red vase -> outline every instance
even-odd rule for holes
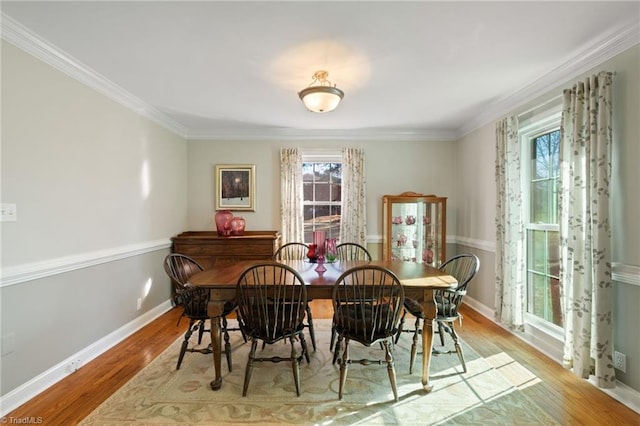
[[[223,236],[227,236],[231,235],[231,231],[230,222],[233,217],[233,213],[228,210],[221,210],[216,213],[214,219],[218,235]]]
[[[238,236],[244,235],[245,228],[246,222],[244,218],[240,217],[234,217],[229,221],[231,235]]]
[[[428,264],[432,264],[433,260],[433,256],[434,254],[432,249],[431,248],[427,248],[429,249],[423,251],[423,261]]]
[[[315,263],[319,256],[319,255],[317,251],[317,245],[315,244],[309,244],[309,249],[307,255],[307,256],[311,263]]]

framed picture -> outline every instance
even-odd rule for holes
[[[228,210],[255,211],[255,165],[215,165],[216,185],[216,210]]]

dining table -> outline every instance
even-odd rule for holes
[[[424,317],[422,333],[422,384],[425,391],[430,392],[433,387],[429,382],[429,370],[433,346],[435,320],[437,309],[434,299],[434,291],[454,288],[458,285],[455,278],[427,264],[405,261],[384,260],[362,261],[338,261],[323,264],[325,271],[320,272],[316,271],[318,264],[302,260],[283,260],[278,262],[288,265],[298,272],[303,279],[306,286],[308,300],[325,299],[331,300],[334,284],[341,274],[351,268],[367,264],[387,268],[396,274],[404,288],[405,296],[417,300],[422,306]],[[215,376],[210,385],[212,390],[219,390],[222,385],[221,362],[222,351],[221,316],[226,302],[235,300],[237,280],[246,268],[266,261],[247,260],[220,264],[195,274],[188,280],[191,285],[210,289],[210,297],[208,305],[208,314],[211,320],[210,330]]]

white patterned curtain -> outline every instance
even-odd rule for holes
[[[563,106],[561,128],[561,161],[560,204],[561,264],[560,275],[563,291],[565,340],[564,353],[564,364],[580,377],[587,378],[593,373],[599,388],[615,388],[615,374],[612,364],[613,341],[612,322],[612,298],[609,205],[611,173],[612,126],[611,90],[612,73],[602,72],[563,91]]]
[[[365,179],[365,162],[364,149],[360,148],[344,148],[342,152],[342,206],[340,232],[340,242],[354,242],[366,247],[366,202]]]
[[[289,242],[304,242],[304,236],[303,189],[302,164],[302,154],[298,148],[282,148],[280,152],[281,180],[281,202],[280,207],[282,244]]]
[[[516,116],[511,116],[499,121],[496,125],[496,158],[495,167],[497,200],[496,217],[496,254],[495,265],[496,283],[495,316],[497,321],[514,330],[523,330],[525,303],[525,280],[523,275],[525,269],[524,218],[521,177],[521,147],[518,135],[518,120]]]

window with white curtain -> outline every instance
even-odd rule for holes
[[[313,243],[312,231],[326,231],[326,237],[339,239],[342,208],[342,157],[340,152],[307,152],[303,151],[302,155],[303,161],[302,167],[303,185],[304,235],[304,243]]]

